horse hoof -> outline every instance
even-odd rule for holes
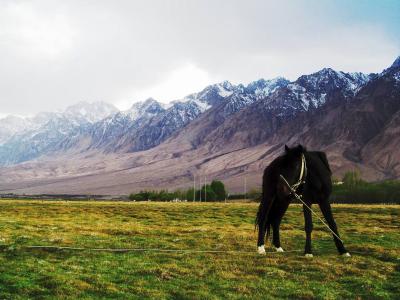
[[[306,253],[305,256],[307,258],[313,258],[313,254],[309,253]]]
[[[257,250],[258,253],[262,255],[265,255],[266,254],[265,247],[264,245],[260,246],[259,246]]]
[[[281,247],[277,247],[279,248],[275,248],[276,252],[284,252],[283,248]]]
[[[344,253],[341,255],[344,257],[351,257],[350,253],[348,252]]]

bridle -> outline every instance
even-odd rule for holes
[[[296,192],[300,185],[304,184],[307,174],[307,167],[305,157],[303,153],[301,156],[301,167],[299,177],[297,182],[290,186],[292,190]],[[284,178],[282,175],[280,176],[283,178]],[[287,182],[286,178],[285,181]]]

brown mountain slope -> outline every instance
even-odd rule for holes
[[[333,94],[329,102],[325,105],[309,111],[283,115],[266,104],[267,99],[261,100],[229,116],[224,116],[224,105],[211,109],[160,145],[150,150],[133,153],[112,153],[104,154],[97,151],[79,151],[85,148],[40,158],[38,160],[0,169],[0,192],[31,193],[51,193],[124,194],[142,189],[181,188],[193,186],[193,179],[204,182],[204,175],[210,180],[216,178],[224,180],[231,192],[243,192],[245,177],[248,188],[260,185],[262,170],[271,160],[282,152],[283,145],[301,143],[312,149],[326,150],[335,176],[340,177],[344,172],[355,168],[360,169],[365,179],[400,178],[400,153],[398,147],[400,127],[400,89],[398,68],[387,71],[360,90],[354,99],[350,100]]]

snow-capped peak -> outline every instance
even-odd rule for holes
[[[326,103],[334,94],[341,93],[342,97],[347,98],[354,96],[356,92],[372,78],[372,75],[368,75],[361,73],[347,73],[340,71],[336,71],[330,68],[325,68],[309,75],[302,75],[295,81],[288,84],[285,89],[278,90],[277,94],[272,97],[275,107],[282,106],[288,108],[285,113],[290,114],[296,110],[300,110],[307,111],[311,109],[317,108]],[[266,103],[266,105],[271,106],[271,103]]]
[[[148,117],[153,116],[165,110],[165,109],[161,103],[152,98],[149,98],[144,101],[140,101],[133,104],[132,107],[128,110],[124,112],[128,115],[129,115],[132,120],[136,120],[142,117]]]
[[[400,56],[398,56],[391,66],[382,73],[388,72],[393,70],[393,77],[397,83],[398,85],[400,82]]]
[[[173,104],[186,103],[189,105],[195,105],[202,112],[203,112],[211,107],[215,104],[231,96],[237,88],[228,81],[224,81],[219,83],[208,86],[201,91],[200,92],[191,94],[185,97],[181,100],[177,100],[172,102]]]
[[[300,76],[296,82],[305,87],[309,90],[321,90],[319,89],[329,90],[339,88],[341,88],[345,91],[347,91],[352,94],[356,93],[358,90],[370,80],[370,76],[359,72],[351,73],[347,73],[340,71],[336,71],[330,68],[325,68],[312,74]]]
[[[261,79],[257,80],[250,83],[246,86],[246,91],[253,94],[258,98],[266,97],[267,96],[274,92],[277,88],[283,87],[289,84],[289,80],[286,79],[282,77],[277,77],[269,80]]]
[[[396,71],[399,67],[400,69],[400,56],[398,56],[391,65],[391,66],[383,70],[378,76],[384,76],[384,75],[389,73],[393,71]]]
[[[22,132],[26,130],[32,126],[30,126],[30,122],[26,119],[18,116],[8,115],[0,120],[0,145],[10,138],[12,136],[17,133]]]
[[[228,81],[223,81],[223,82],[216,84],[216,88],[218,89],[218,93],[221,97],[226,98],[224,97],[228,97],[233,94],[234,86]]]
[[[83,122],[85,121],[90,123],[94,123],[103,119],[118,111],[116,107],[108,103],[104,102],[94,102],[90,103],[88,102],[82,101],[66,108],[62,115],[69,118],[76,120],[79,122]]]
[[[396,68],[400,67],[400,56],[398,56],[394,62],[392,64],[390,68]]]

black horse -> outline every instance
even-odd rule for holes
[[[292,191],[294,190],[310,208],[314,203],[319,205],[324,217],[330,228],[335,234],[333,238],[339,253],[346,256],[350,256],[340,239],[335,221],[332,214],[329,199],[332,189],[331,176],[331,172],[327,158],[324,152],[314,151],[307,151],[303,146],[299,145],[291,149],[285,145],[285,154],[278,157],[264,170],[262,192],[262,197],[257,214],[256,223],[259,232],[258,237],[258,253],[265,254],[264,240],[266,234],[268,238],[272,226],[273,236],[273,245],[278,252],[283,252],[280,242],[279,228],[282,219],[290,203],[294,198]],[[312,257],[311,234],[313,228],[311,211],[303,203],[303,210],[305,221],[305,230],[306,234],[305,253],[306,257]]]

